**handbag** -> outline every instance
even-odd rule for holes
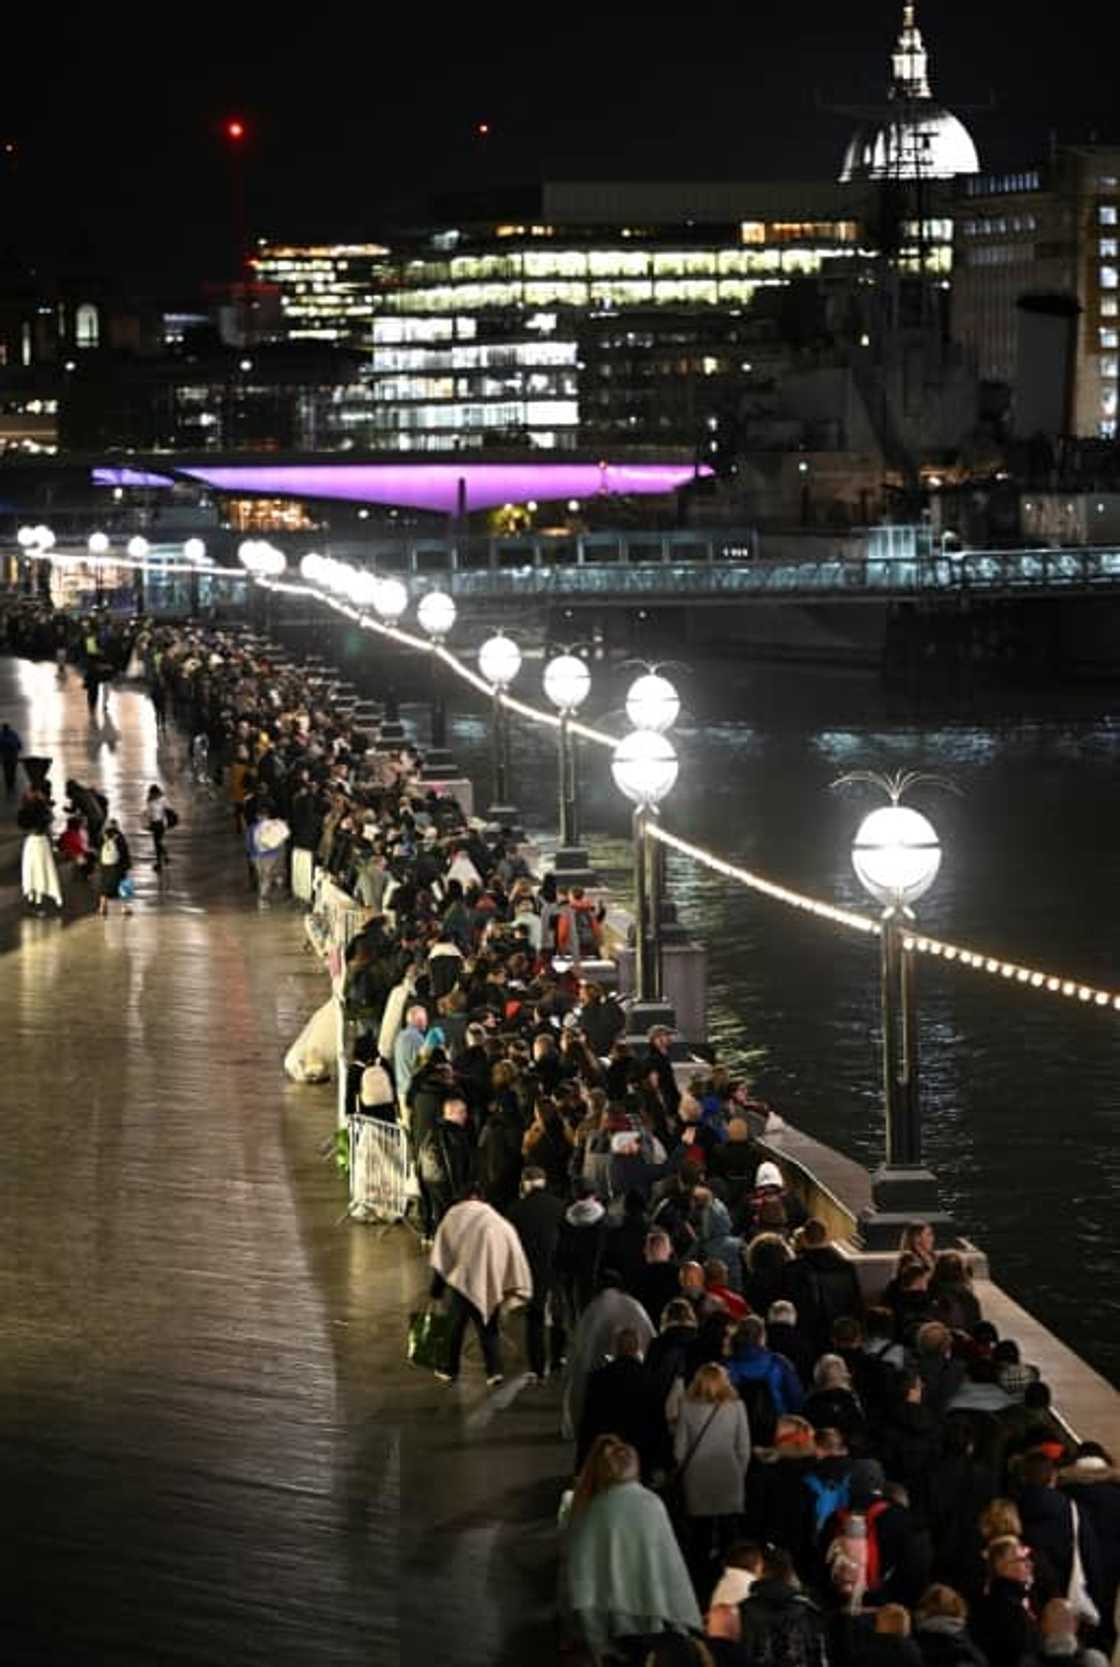
[[[410,1318],[407,1341],[407,1359],[411,1365],[433,1371],[446,1369],[451,1327],[451,1316],[444,1308],[430,1304],[426,1309],[413,1313]]]
[[[687,1515],[685,1504],[683,1482],[689,1466],[722,1403],[717,1402],[713,1407],[699,1433],[693,1441],[681,1462],[673,1468],[656,1490],[674,1521]]]
[[[118,883],[117,892],[119,898],[125,901],[132,901],[135,896],[135,884],[130,874],[125,874]]]
[[[171,831],[179,824],[180,818],[177,812],[171,806],[166,806],[164,812],[164,817],[167,829]]]

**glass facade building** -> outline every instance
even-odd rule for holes
[[[370,385],[372,445],[393,450],[440,451],[522,443],[543,450],[575,450],[605,432],[653,443],[698,445],[705,434],[708,402],[701,393],[673,393],[657,417],[633,400],[634,375],[625,368],[640,337],[648,368],[702,390],[717,368],[739,368],[742,321],[762,292],[823,275],[830,262],[851,262],[861,247],[859,222],[848,213],[807,219],[751,220],[711,224],[586,224],[498,221],[439,232],[390,256],[371,329]],[[619,380],[609,358],[620,354]]]
[[[387,250],[376,244],[300,246],[262,242],[252,263],[257,282],[273,287],[279,293],[283,338],[290,341],[316,341],[344,346],[362,345],[368,340],[369,328],[383,274]]]
[[[976,176],[965,182],[956,220],[956,271],[953,301],[954,334],[973,351],[981,377],[1016,387],[1030,373],[1033,344],[1023,332],[1024,304],[1066,302],[1070,320],[1064,430],[1077,436],[1110,440],[1117,436],[1117,343],[1120,338],[1120,260],[1117,255],[1120,217],[1120,148],[1062,146],[1046,166],[1010,174]]]

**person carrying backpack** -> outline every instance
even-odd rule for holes
[[[740,1325],[737,1332],[734,1352],[728,1364],[728,1371],[747,1408],[752,1440],[755,1446],[767,1446],[772,1439],[777,1418],[784,1414],[799,1412],[804,1400],[804,1394],[796,1372],[788,1360],[766,1347],[766,1329],[764,1321],[758,1315],[750,1315]]]
[[[851,1612],[892,1602],[912,1606],[929,1580],[929,1553],[907,1507],[885,1498],[886,1476],[877,1460],[861,1459],[853,1463],[850,1476],[850,1504],[836,1512],[825,1527],[824,1583]]]
[[[843,1436],[837,1429],[825,1428],[819,1431],[816,1440],[817,1461],[804,1479],[810,1502],[813,1543],[818,1546],[831,1518],[839,1511],[850,1508],[852,1460]]]

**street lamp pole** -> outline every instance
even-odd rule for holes
[[[520,671],[522,660],[521,652],[514,641],[500,632],[485,642],[479,652],[478,664],[482,676],[490,684],[492,696],[492,729],[494,800],[488,811],[489,819],[507,828],[513,828],[518,822],[518,811],[509,801],[509,753],[508,722],[503,696]]]
[[[589,865],[588,851],[580,842],[578,804],[576,737],[572,734],[571,721],[590,691],[591,679],[587,663],[575,654],[563,653],[548,661],[544,673],[544,691],[559,713],[558,738],[558,795],[559,845],[555,855],[554,869],[558,882],[567,885],[590,885],[597,883],[597,877]]]
[[[417,611],[419,622],[432,640],[433,650],[429,657],[430,713],[431,744],[426,753],[421,775],[425,781],[453,780],[458,772],[447,746],[447,713],[440,680],[439,648],[453,627],[457,614],[456,604],[449,594],[438,590],[426,593],[420,600]]]
[[[861,1220],[861,1232],[869,1249],[894,1248],[905,1223],[918,1218],[932,1221],[944,1237],[953,1234],[949,1217],[939,1210],[936,1178],[924,1163],[919,1071],[919,1055],[914,954],[904,946],[915,919],[910,908],[932,885],[941,863],[941,849],[935,830],[925,817],[893,796],[893,802],[870,813],[860,826],[853,847],[853,866],[862,884],[883,907],[880,923],[880,985],[885,1143],[884,1160],[872,1177],[873,1209]]]
[[[676,1030],[676,1016],[671,1006],[663,1000],[657,915],[660,889],[656,871],[656,853],[649,829],[660,802],[671,789],[679,772],[676,752],[667,736],[651,729],[637,729],[619,742],[612,757],[612,772],[616,785],[635,805],[633,820],[635,912],[634,1000],[630,1008],[628,1031],[633,1037],[647,1033],[654,1025]]]

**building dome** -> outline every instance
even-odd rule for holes
[[[840,178],[843,182],[889,179],[948,179],[960,174],[979,173],[979,159],[975,144],[961,120],[931,100],[899,109],[897,116],[879,123],[868,123],[857,129],[846,149]]]
[[[961,120],[933,100],[928,77],[928,56],[916,22],[913,0],[905,0],[901,31],[892,54],[890,101],[880,117],[859,126],[846,148],[840,181],[944,179],[980,172],[976,146]]]

